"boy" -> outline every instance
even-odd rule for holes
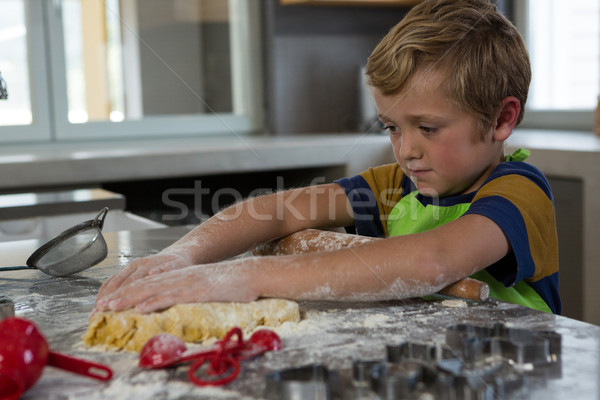
[[[158,254],[133,261],[101,287],[96,310],[120,310],[132,307],[144,313],[181,303],[203,301],[250,301],[262,296],[303,299],[374,300],[414,297],[430,294],[464,277],[473,276],[490,284],[491,296],[549,312],[559,313],[557,240],[552,195],[547,182],[539,170],[520,161],[523,154],[505,158],[502,145],[522,118],[531,75],[527,51],[516,29],[488,0],[428,0],[414,7],[401,22],[388,33],[369,58],[366,73],[373,92],[381,121],[388,130],[397,163],[373,168],[357,176],[328,184],[291,190],[246,200],[222,211]],[[305,229],[353,226],[358,234],[385,237],[354,248],[291,256],[253,257],[224,261],[255,246]]]

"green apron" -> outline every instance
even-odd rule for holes
[[[390,236],[397,236],[425,232],[443,225],[460,217],[469,209],[471,203],[461,203],[450,206],[440,206],[432,204],[424,205],[416,198],[418,191],[413,191],[399,201],[392,210],[388,218],[388,231]],[[487,283],[490,288],[490,297],[521,305],[549,313],[552,312],[546,303],[540,296],[527,282],[523,280],[508,288],[498,281],[484,269],[474,273],[471,277]],[[529,155],[529,151],[520,149],[506,157],[506,161],[524,161]]]

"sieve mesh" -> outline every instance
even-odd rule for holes
[[[79,262],[87,260],[88,258],[93,259],[97,258],[93,249],[93,245],[99,238],[101,234],[100,230],[94,227],[84,230],[62,241],[58,242],[43,255],[35,261],[36,268],[46,268],[59,263],[62,263],[68,260],[71,262]],[[84,254],[84,257],[78,256],[82,253],[91,251],[95,254]]]

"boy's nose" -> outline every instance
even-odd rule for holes
[[[402,134],[400,141],[399,155],[402,159],[406,160],[417,159],[421,157],[422,153],[418,144],[418,138],[416,134],[409,131],[407,131]]]

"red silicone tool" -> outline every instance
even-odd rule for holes
[[[105,381],[110,379],[113,373],[111,369],[103,365],[75,358],[58,353],[49,350],[48,343],[35,324],[25,319],[15,317],[11,317],[0,321],[0,399],[17,399],[26,391],[37,382],[41,375],[45,366],[49,365],[78,374]]]
[[[164,368],[188,361],[194,361],[188,372],[189,380],[198,385],[223,385],[235,379],[239,372],[239,362],[259,355],[267,351],[275,351],[281,349],[281,340],[275,332],[265,329],[259,330],[253,333],[248,341],[243,341],[242,332],[239,328],[232,328],[226,336],[215,345],[199,351],[186,354],[187,347],[183,341],[174,335],[166,334],[160,334],[150,339],[144,346],[140,354],[139,366],[145,368]],[[206,375],[214,379],[198,378],[197,373],[208,360],[209,364],[206,369]]]

